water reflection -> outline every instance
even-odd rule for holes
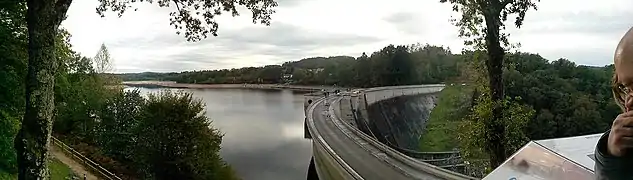
[[[213,125],[221,130],[225,135],[223,139],[221,154],[226,161],[231,164],[240,176],[246,180],[254,179],[261,180],[292,180],[305,179],[312,154],[311,144],[309,140],[303,138],[303,95],[287,90],[273,91],[231,89],[184,89],[184,91],[193,92],[193,96],[201,99],[206,105],[206,116],[213,120]],[[142,93],[157,92],[162,89],[154,89],[140,88]]]

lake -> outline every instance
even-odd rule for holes
[[[213,120],[213,126],[220,129],[225,135],[223,139],[221,153],[222,157],[236,170],[238,175],[245,180],[293,180],[306,179],[308,168],[312,155],[311,140],[303,138],[304,134],[303,123],[304,119],[303,104],[303,95],[289,90],[258,90],[236,89],[181,89],[187,92],[192,92],[194,97],[202,100],[206,105],[206,116]],[[159,92],[164,89],[157,89],[139,88],[142,94]],[[130,87],[125,89],[134,89]]]

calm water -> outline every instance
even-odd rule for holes
[[[225,161],[231,164],[240,176],[246,180],[293,180],[306,179],[306,175],[312,154],[311,144],[309,140],[303,138],[303,95],[287,90],[279,91],[224,89],[185,89],[184,91],[193,92],[193,96],[201,99],[206,105],[206,116],[213,120],[213,125],[224,133],[221,153]],[[157,92],[162,89],[155,89],[139,88],[142,93]]]

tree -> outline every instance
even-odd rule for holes
[[[139,116],[144,102],[145,101],[141,95],[139,90],[136,90],[125,92],[121,89],[118,93],[118,95],[113,96],[106,100],[105,104],[102,108],[99,115],[100,121],[98,131],[98,136],[97,140],[99,144],[105,152],[107,154],[118,159],[124,160],[127,162],[132,162],[132,151],[135,139],[133,135],[133,130],[137,127],[141,120]]]
[[[24,103],[24,84],[23,80],[26,76],[26,69],[27,53],[26,48],[27,44],[26,29],[26,22],[24,18],[26,11],[25,3],[17,1],[0,0],[0,43],[0,73],[0,172],[16,173],[18,169],[14,167],[17,165],[15,148],[13,146],[13,141],[19,128],[19,118],[23,115]]]
[[[521,27],[527,11],[532,8],[536,9],[535,1],[540,0],[440,0],[441,3],[450,2],[453,6],[453,10],[462,13],[461,17],[455,24],[459,29],[459,37],[472,38],[465,41],[465,45],[472,45],[477,49],[485,49],[487,54],[487,58],[485,62],[486,66],[490,97],[493,104],[491,107],[492,112],[491,120],[485,122],[485,129],[492,132],[491,136],[485,144],[485,148],[488,152],[490,157],[491,167],[496,167],[502,163],[509,155],[503,145],[506,141],[503,136],[506,130],[505,126],[502,121],[504,108],[502,102],[505,97],[503,89],[503,62],[505,53],[504,46],[508,46],[507,34],[500,31],[505,29],[505,23],[509,15],[516,14],[515,24],[517,28]]]
[[[21,127],[14,144],[17,151],[19,175],[18,179],[45,179],[49,175],[46,161],[48,152],[47,148],[51,134],[54,105],[54,94],[55,74],[59,65],[55,52],[56,48],[55,40],[59,26],[65,17],[72,0],[26,0],[27,13],[25,18],[27,23],[28,35],[28,68],[26,82],[26,105]],[[135,3],[155,3],[161,7],[176,6],[176,10],[170,13],[171,24],[177,29],[179,34],[184,29],[184,34],[188,41],[198,41],[207,37],[207,34],[217,35],[218,25],[214,18],[224,12],[228,12],[235,16],[239,15],[235,7],[244,6],[253,12],[253,24],[258,22],[268,25],[277,3],[272,0],[258,0],[246,1],[230,0],[226,1],[212,0],[168,0],[148,1],[100,0],[100,4],[97,8],[97,12],[103,16],[105,11],[111,10],[118,12],[119,17]]]
[[[102,44],[99,50],[93,59],[95,71],[98,73],[105,73],[112,70],[112,61],[111,56],[105,44]]]
[[[147,102],[141,110],[140,115],[142,119],[137,127],[135,135],[138,139],[135,148],[135,161],[147,178],[152,179],[236,179],[232,170],[221,158],[219,152],[223,135],[216,129],[212,128],[211,121],[205,116],[203,103],[197,99],[193,99],[191,93],[173,92],[167,90],[156,94],[149,94]]]

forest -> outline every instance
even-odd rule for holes
[[[105,74],[111,67],[111,58],[106,46],[102,45],[98,53],[93,57],[87,57],[73,51],[69,42],[70,34],[64,29],[59,29],[54,42],[56,46],[55,52],[58,67],[55,73],[53,114],[52,135],[118,176],[125,179],[237,179],[235,172],[219,155],[222,133],[211,124],[211,120],[203,115],[204,104],[187,93],[166,91],[144,97],[139,91],[125,91],[119,84],[121,80]],[[27,75],[27,59],[26,36],[12,34],[10,30],[18,31],[26,29],[11,29],[15,26],[0,26],[0,56],[0,103],[0,179],[5,180],[18,179],[19,163],[35,163],[18,160],[14,141],[22,125],[21,120],[25,110],[25,79]],[[57,160],[57,157],[51,156],[49,160],[51,178],[56,179],[64,179],[72,176],[60,175],[59,170],[71,171]],[[18,27],[25,27],[24,21],[14,21]]]
[[[613,65],[598,67],[577,65],[569,60],[565,59],[559,59],[552,61],[547,60],[537,54],[518,52],[508,54],[503,74],[506,94],[514,103],[520,107],[518,112],[507,112],[505,120],[518,119],[523,121],[511,123],[510,124],[521,126],[515,130],[522,133],[522,138],[514,146],[522,146],[529,140],[535,140],[601,133],[610,128],[611,122],[622,111],[614,102],[611,91],[611,80],[614,69]],[[437,105],[431,114],[425,133],[420,140],[420,151],[446,151],[451,150],[455,147],[468,148],[469,139],[473,139],[479,129],[472,127],[474,111],[481,110],[475,107],[478,92],[474,86],[449,86],[441,92]],[[475,159],[484,158],[480,153],[471,157]],[[468,74],[466,70],[462,76],[466,79]],[[479,146],[470,146],[474,148]]]
[[[516,28],[521,27],[528,11],[538,8],[535,0],[504,0],[476,1],[438,0],[452,5],[452,10],[462,14],[452,20],[469,51],[454,53],[443,47],[427,45],[390,45],[370,54],[363,53],[358,57],[337,56],[311,58],[275,65],[224,70],[196,71],[171,73],[107,74],[107,51],[104,45],[94,59],[72,52],[67,31],[58,28],[65,17],[72,0],[40,1],[0,1],[0,109],[0,178],[45,179],[49,178],[47,161],[49,140],[52,134],[124,177],[141,178],[233,179],[235,176],[231,169],[218,155],[222,136],[217,129],[200,127],[210,126],[210,121],[199,114],[203,106],[186,93],[164,93],[142,97],[136,92],[125,92],[117,88],[117,82],[133,80],[165,80],[186,83],[262,83],[316,85],[332,85],[348,87],[367,87],[416,84],[466,82],[469,87],[452,91],[443,96],[446,114],[436,116],[457,125],[452,131],[439,132],[437,136],[454,135],[455,145],[461,148],[467,158],[485,158],[489,163],[489,168],[495,168],[528,140],[570,136],[602,132],[608,128],[612,119],[621,111],[613,102],[610,91],[613,66],[593,67],[577,65],[566,59],[546,60],[537,54],[510,51],[514,46],[509,43],[506,23],[509,19]],[[210,35],[217,36],[218,25],[214,17],[224,12],[237,15],[236,6],[243,6],[253,13],[253,23],[269,25],[277,3],[271,0],[236,1],[232,0],[221,3],[211,1],[173,1],[174,5],[197,10],[170,13],[172,26],[189,41],[199,41]],[[131,4],[144,1],[101,1],[96,10],[99,15],[112,11],[121,16]],[[121,152],[121,147],[134,148],[141,151]],[[171,4],[161,1],[153,3],[162,8]],[[175,134],[180,141],[175,141],[164,132]],[[204,16],[194,16],[190,13],[204,13]],[[156,116],[155,112],[170,113]]]
[[[117,74],[124,80],[165,80],[186,83],[279,83],[307,85],[334,85],[348,87],[371,87],[397,85],[442,83],[471,82],[474,75],[473,57],[477,52],[467,51],[456,54],[441,46],[414,44],[412,45],[389,45],[372,53],[368,56],[364,53],[357,58],[345,56],[316,57],[287,62],[280,65],[272,65],[261,67],[250,67],[226,70],[194,71],[175,73],[151,73]],[[620,109],[613,101],[611,91],[611,80],[614,70],[612,65],[598,67],[578,65],[567,59],[548,60],[537,54],[524,52],[516,52],[507,54],[503,73],[506,95],[515,102],[526,106],[533,111],[524,130],[529,139],[542,139],[572,136],[603,132],[610,126],[610,122],[620,113]],[[449,119],[459,120],[465,116],[471,106],[463,106],[473,101],[472,88],[465,88],[459,93],[470,93],[459,100],[460,107],[445,107],[452,109]]]
[[[196,71],[189,71],[177,73],[154,73],[150,72],[123,74],[112,74],[125,81],[154,80],[175,81],[181,83],[226,84],[285,84],[308,85],[332,85],[348,87],[370,87],[394,85],[439,83],[459,76],[462,59],[459,55],[453,55],[449,49],[437,46],[414,44],[412,45],[389,45],[369,55],[363,54],[359,57],[339,56],[306,58],[296,61],[285,62],[281,65],[271,65],[260,67],[248,67],[231,69]]]

